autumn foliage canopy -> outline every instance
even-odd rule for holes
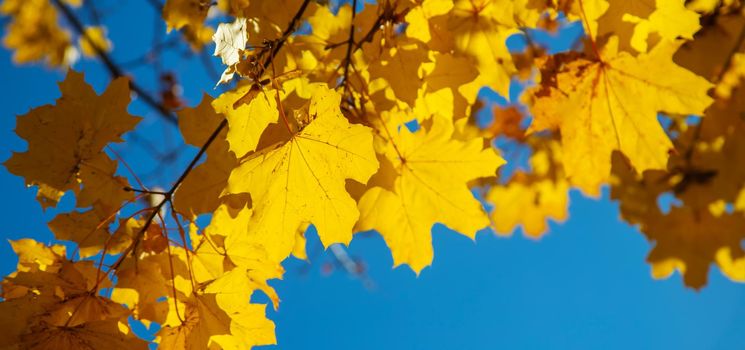
[[[168,31],[193,52],[212,50],[224,69],[214,81],[224,92],[212,98],[213,86],[200,87],[206,92],[200,104],[187,108],[174,91],[149,95],[109,54],[106,24],[82,21],[87,0],[3,0],[0,11],[7,19],[3,43],[18,64],[38,62],[64,70],[79,56],[101,62],[113,78],[104,92],[98,95],[79,72],[70,69],[59,86],[61,98],[17,117],[16,132],[29,145],[3,162],[5,167],[35,189],[42,208],[54,208],[63,196],[74,196],[75,210],[60,213],[47,224],[58,240],[74,243],[47,245],[28,238],[10,242],[18,257],[17,270],[3,279],[0,307],[0,347],[12,349],[146,349],[150,343],[133,335],[129,320],[160,325],[154,341],[162,349],[243,349],[275,343],[275,324],[265,316],[265,305],[250,302],[253,293],[263,293],[276,310],[281,299],[267,281],[283,278],[282,262],[292,256],[305,259],[305,232],[312,224],[325,247],[349,244],[356,233],[374,230],[386,241],[396,266],[403,265],[418,273],[433,262],[432,228],[437,222],[469,238],[490,227],[498,235],[509,235],[519,227],[529,237],[538,238],[547,231],[547,220],[565,221],[570,189],[596,198],[607,185],[625,221],[637,226],[651,244],[648,262],[656,279],[680,272],[687,287],[704,288],[711,265],[734,281],[745,281],[745,136],[745,89],[739,85],[745,76],[745,18],[739,0],[380,0],[373,4],[355,0],[335,5],[321,0],[184,0],[148,1],[159,8]],[[143,119],[127,112],[132,98],[146,103],[198,153],[179,176],[157,188],[146,187],[111,146],[124,141]],[[569,50],[555,51],[533,39],[534,33],[557,35],[574,22],[586,33]],[[515,83],[527,86],[509,106],[486,110],[478,92],[488,88],[506,97]],[[507,46],[508,37],[520,37],[526,44],[518,51]],[[489,123],[479,123],[478,114],[489,114]]]

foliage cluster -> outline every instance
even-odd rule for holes
[[[115,79],[100,96],[72,69],[60,86],[61,96],[54,105],[41,106],[17,118],[17,133],[29,146],[4,162],[7,169],[37,188],[37,198],[44,208],[55,207],[63,195],[75,196],[75,210],[58,214],[48,225],[58,240],[74,242],[73,250],[23,239],[11,243],[19,259],[17,270],[2,281],[0,346],[7,348],[54,348],[139,349],[149,344],[133,335],[128,319],[160,327],[155,340],[162,349],[243,349],[275,342],[274,323],[265,316],[265,305],[250,302],[255,291],[265,294],[277,309],[280,298],[267,281],[283,277],[282,262],[290,256],[305,258],[305,231],[313,224],[323,245],[349,244],[356,232],[377,230],[390,249],[395,265],[406,265],[418,274],[433,260],[431,229],[437,222],[472,239],[484,227],[506,236],[520,227],[527,236],[537,239],[547,231],[547,220],[565,221],[571,188],[595,197],[608,184],[625,221],[638,226],[653,246],[648,258],[654,276],[661,279],[679,270],[687,286],[701,289],[713,264],[734,281],[745,281],[745,165],[737,161],[745,158],[745,97],[739,85],[745,72],[745,16],[738,0],[383,0],[369,5],[354,0],[339,6],[312,0],[167,0],[160,10],[169,31],[179,31],[181,43],[200,53],[212,41],[225,70],[215,83],[231,87],[215,98],[206,95],[196,107],[183,107],[172,91],[153,97],[132,80],[108,53],[111,46],[102,23],[84,24],[78,13],[90,2],[78,0],[3,0],[0,10],[9,20],[3,41],[18,63],[39,62],[65,68],[80,55],[100,60]],[[169,123],[176,123],[184,141],[199,150],[187,168],[163,190],[146,187],[112,148],[142,119],[126,112],[133,92]],[[579,23],[586,33],[570,51],[552,52],[532,39],[536,32],[558,33],[569,23]],[[476,121],[485,108],[478,91],[486,87],[508,97],[511,85],[531,81],[518,100],[489,112],[493,120],[485,127]],[[526,49],[512,53],[505,42],[512,36],[525,40]],[[505,161],[501,155],[519,166],[499,171]],[[214,18],[225,20],[213,29]]]

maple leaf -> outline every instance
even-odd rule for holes
[[[724,275],[735,281],[745,281],[745,252],[740,248],[744,237],[738,228],[745,223],[741,214],[745,208],[742,189],[745,182],[745,168],[731,161],[745,156],[745,143],[740,136],[745,128],[745,122],[741,117],[745,107],[742,97],[745,90],[739,87],[729,101],[720,101],[708,109],[705,116],[698,124],[691,126],[683,124],[673,126],[679,134],[675,142],[682,151],[670,157],[666,170],[648,170],[638,174],[620,154],[614,154],[611,196],[620,202],[621,214],[627,222],[638,224],[643,234],[655,244],[647,260],[652,264],[653,277],[666,278],[676,270],[682,272],[686,286],[701,288],[706,282],[709,265],[716,264]],[[662,195],[673,196],[677,199],[669,212],[661,210],[658,201]],[[730,83],[720,82],[719,86]]]
[[[627,51],[647,52],[651,42],[652,46],[661,40],[673,41],[682,38],[690,40],[701,27],[699,23],[699,15],[693,11],[686,8],[684,0],[631,0],[629,1],[608,1],[608,9],[598,20],[599,25],[594,38],[612,35],[619,36],[619,49]]]
[[[491,186],[486,196],[486,201],[494,205],[491,217],[496,233],[508,236],[520,224],[526,236],[533,238],[540,238],[547,230],[547,218],[560,222],[565,221],[568,215],[569,186],[561,169],[560,145],[554,140],[545,141],[541,140],[533,143],[537,145],[530,159],[531,172],[517,171],[505,185],[499,184]]]
[[[111,286],[110,281],[99,275],[99,271],[91,261],[72,262],[64,256],[64,248],[60,246],[44,246],[32,240],[13,241],[13,248],[19,253],[19,270],[3,280],[3,296],[5,300],[0,303],[0,310],[6,311],[15,310],[20,312],[9,313],[3,312],[0,318],[0,325],[8,325],[11,318],[15,321],[15,326],[8,327],[0,338],[0,345],[11,348],[48,349],[106,348],[119,349],[146,349],[146,343],[132,334],[126,321],[129,312],[119,304],[96,294],[97,288],[106,288]]]
[[[563,151],[564,168],[571,183],[590,195],[597,195],[601,184],[607,180],[610,173],[610,156],[613,150],[621,150],[640,171],[648,169],[661,169],[665,167],[672,144],[657,120],[657,112],[664,112],[678,114],[702,114],[712,101],[705,93],[712,86],[704,79],[674,64],[670,59],[677,45],[671,43],[658,45],[649,53],[633,57],[626,53],[617,51],[616,40],[611,40],[598,58],[589,58],[572,54],[557,56],[544,63],[545,75],[540,85],[527,91],[527,99],[534,117],[529,132],[557,128],[561,131]],[[653,78],[649,76],[649,72],[656,72]],[[550,60],[559,60],[558,69],[556,63]]]
[[[187,26],[193,27],[193,28],[202,26],[211,5],[213,1],[207,0],[167,0],[164,5],[162,14],[164,19],[168,26],[168,30],[177,29]]]
[[[236,65],[240,62],[242,53],[246,49],[247,39],[247,22],[245,18],[238,18],[232,23],[220,23],[216,32],[212,38],[216,45],[214,55],[221,58],[223,64],[227,66],[220,79],[217,84],[226,83],[232,79],[236,70]]]
[[[178,320],[175,309],[170,312],[169,319],[156,335],[156,341],[160,344],[159,348],[172,350],[193,350],[218,347],[225,349],[249,349],[255,345],[269,345],[277,343],[274,334],[274,324],[264,316],[265,310],[265,305],[248,304],[246,299],[234,298],[218,303],[215,294],[197,294],[184,301],[181,313],[184,321]]]
[[[56,269],[59,263],[65,258],[66,250],[63,245],[56,245],[48,246],[36,241],[32,239],[22,239],[14,241],[10,241],[11,246],[18,257],[18,262],[17,269],[20,271],[47,271],[51,269]]]
[[[307,20],[312,29],[312,35],[304,36],[299,39],[310,44],[313,50],[317,50],[317,56],[327,56],[328,51],[334,52],[334,49],[326,50],[326,46],[348,40],[352,9],[347,3],[340,7],[336,13],[332,12],[328,7],[321,7],[310,16]],[[341,60],[344,54],[344,50],[336,50],[335,59]]]
[[[740,213],[733,214],[725,213],[717,215],[712,213],[706,208],[698,210],[688,207],[683,208],[673,207],[669,214],[647,219],[644,227],[647,237],[655,244],[647,259],[653,266],[653,275],[658,278],[668,277],[676,268],[683,273],[685,285],[699,289],[706,284],[709,266],[713,262],[719,263],[722,258],[737,258],[742,259],[745,255],[741,245],[745,235],[745,220]],[[725,256],[721,255],[722,249],[726,249]],[[722,268],[723,272],[727,272],[727,268]],[[740,275],[738,279],[742,280],[744,276]]]
[[[83,186],[77,194],[76,201],[76,207],[84,207],[93,206],[111,212],[116,210],[123,203],[133,198],[132,193],[124,189],[129,187],[129,183],[125,177],[115,175],[117,169],[118,163],[112,159],[105,153],[102,152],[85,162],[85,166],[81,166],[79,170],[78,176]]]
[[[43,323],[35,329],[33,333],[23,335],[19,343],[15,344],[21,348],[30,349],[107,349],[117,350],[140,349],[148,349],[147,343],[141,339],[137,338],[128,328],[123,332],[123,322],[112,319],[110,320],[89,322],[76,327],[54,327]]]
[[[244,233],[250,222],[252,215],[251,209],[244,207],[238,209],[232,208],[226,204],[222,204],[213,214],[210,224],[206,227],[204,236],[197,248],[199,252],[197,258],[206,256],[208,257],[218,255],[221,260],[221,266],[217,270],[225,266],[232,267],[229,271],[220,273],[213,273],[214,279],[210,281],[209,289],[229,294],[244,293],[249,297],[254,290],[262,290],[272,301],[274,308],[277,309],[279,304],[279,298],[275,290],[267,284],[267,280],[281,278],[284,271],[280,264],[270,258],[262,242],[256,242]],[[215,251],[214,243],[210,244],[210,240],[214,241],[218,237],[223,237],[222,252]]]
[[[178,256],[149,255],[137,260],[128,259],[116,270],[117,282],[111,293],[111,299],[116,302],[127,305],[129,309],[133,310],[133,317],[147,324],[152,321],[160,323],[164,321],[166,311],[162,310],[164,306],[158,299],[172,295],[169,285],[169,278],[172,278],[167,259],[173,259],[173,263],[178,270],[185,270],[185,267],[179,269],[181,260],[177,260]],[[184,261],[181,265],[185,265]]]
[[[231,173],[225,194],[250,193],[254,218],[248,225],[248,234],[257,242],[263,243],[272,259],[281,261],[291,252],[295,244],[296,232],[301,225],[311,223],[317,227],[322,243],[327,246],[333,243],[348,243],[352,236],[352,228],[359,215],[354,201],[344,189],[347,178],[364,184],[379,166],[373,152],[371,130],[365,126],[349,124],[339,109],[340,95],[322,85],[317,87],[310,100],[307,115],[314,118],[305,128],[291,135],[289,139],[250,155]],[[256,97],[251,104],[261,99]],[[232,141],[230,133],[227,140]]]
[[[6,34],[3,39],[3,44],[7,47],[15,50],[13,57],[14,62],[21,63],[45,60],[49,65],[56,66],[70,64],[73,59],[74,48],[72,48],[70,34],[62,29],[57,22],[57,12],[53,5],[47,0],[14,0],[10,1],[4,1],[0,7],[0,13],[12,16],[12,21],[6,30]]]
[[[400,100],[412,106],[414,105],[418,90],[422,83],[419,73],[419,68],[421,64],[427,60],[426,52],[416,47],[411,48],[395,48],[388,50],[368,68],[372,80],[376,78],[382,78],[387,81],[396,97]]]
[[[466,141],[452,140],[453,126],[441,117],[433,116],[430,124],[413,133],[406,127],[391,121],[383,135],[391,135],[385,147],[384,157],[380,159],[382,168],[370,181],[369,188],[359,201],[360,219],[356,227],[359,231],[375,229],[383,236],[393,255],[394,265],[407,264],[417,273],[430,264],[433,258],[431,235],[432,226],[438,222],[473,239],[477,231],[489,225],[489,221],[481,205],[468,190],[467,182],[478,178],[495,176],[497,168],[504,162],[491,147],[484,149],[484,140],[477,138]]]
[[[56,216],[53,220],[49,222],[49,227],[57,239],[73,241],[77,243],[79,248],[78,252],[82,258],[93,256],[100,252],[110,236],[107,229],[110,223],[103,212],[94,208],[85,212],[77,212],[63,213]]]
[[[409,37],[417,39],[426,43],[432,41],[432,32],[437,30],[437,28],[430,28],[433,24],[430,19],[445,15],[453,9],[454,2],[450,0],[432,0],[421,2],[420,6],[415,6],[408,11],[405,18],[407,23],[405,34]]]
[[[621,211],[623,216],[632,223],[638,223],[641,230],[654,245],[647,258],[652,267],[652,273],[655,278],[668,278],[676,269],[683,273],[685,285],[698,289],[706,284],[709,267],[712,263],[717,263],[725,274],[736,280],[745,280],[745,270],[732,268],[738,264],[742,264],[745,259],[745,252],[742,247],[742,242],[745,238],[745,218],[739,213],[730,213],[714,210],[714,207],[694,202],[689,198],[680,206],[675,205],[666,213],[662,212],[657,203],[658,196],[673,188],[663,180],[671,178],[660,171],[647,171],[639,175],[620,154],[614,152],[613,163],[614,178],[611,196],[622,202]]]
[[[6,161],[5,165],[9,172],[24,177],[27,185],[45,185],[45,190],[39,195],[46,196],[50,189],[61,192],[72,190],[79,193],[81,177],[91,176],[100,160],[103,149],[109,142],[122,142],[120,136],[134,127],[141,118],[129,115],[126,111],[130,99],[127,78],[121,78],[114,80],[103,94],[98,96],[92,88],[84,82],[83,75],[70,70],[65,80],[59,84],[62,95],[55,106],[43,106],[34,109],[27,114],[17,118],[16,133],[28,142],[28,150],[22,153],[14,152],[11,158]],[[115,193],[97,193],[97,198],[122,198],[122,188],[110,188]],[[48,204],[55,203],[58,197],[53,196],[46,202],[41,201]],[[98,174],[110,173],[109,169]],[[99,190],[103,187],[95,185]],[[83,198],[83,202],[91,201]],[[92,168],[89,172],[86,167]]]
[[[458,0],[454,2],[452,10],[445,14],[431,18],[430,31],[434,30],[437,34],[430,34],[433,38],[429,45],[438,51],[445,52],[454,49],[473,58],[479,73],[478,79],[481,85],[485,85],[505,96],[509,96],[510,75],[516,71],[506,44],[506,40],[509,36],[518,32],[514,11],[515,5],[511,0],[479,0],[475,1],[465,0]],[[434,13],[440,13],[442,9]]]
[[[719,58],[726,57],[731,53],[739,50],[738,45],[742,44],[738,39],[745,26],[745,16],[738,12],[717,15],[713,22],[702,28],[696,35],[695,40],[687,42],[674,54],[674,61],[681,66],[699,75],[718,83],[718,76],[729,67],[722,67],[727,64],[727,60],[713,59],[713,57]]]
[[[429,61],[421,64],[423,86],[419,89],[413,112],[418,117],[424,120],[435,114],[440,115],[451,120],[467,116],[471,105],[475,102],[478,92],[481,86],[477,80],[478,72],[470,63],[467,58],[447,53],[439,53],[431,52]]]
[[[279,114],[276,99],[277,91],[261,91],[247,103],[242,103],[243,98],[253,90],[253,84],[245,84],[232,91],[224,93],[212,102],[215,111],[225,116],[229,126],[226,137],[229,145],[229,150],[233,152],[237,158],[242,158],[248,153],[255,150],[265,129],[271,124],[279,121]]]

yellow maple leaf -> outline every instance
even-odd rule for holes
[[[179,260],[179,255],[160,254],[156,255],[144,256],[139,259],[127,259],[116,271],[117,282],[111,293],[111,299],[116,302],[127,306],[133,313],[133,317],[145,323],[154,322],[160,323],[165,321],[164,303],[159,302],[160,298],[172,296],[172,291],[169,287],[170,280],[174,278],[171,273],[170,266],[167,259],[171,259],[175,270],[180,272],[184,270],[186,262]]]
[[[127,324],[119,320],[113,319],[89,322],[76,327],[56,327],[43,323],[32,333],[23,335],[17,346],[24,349],[58,349],[62,350],[83,349],[144,350],[148,349],[148,344],[140,338],[136,337]]]
[[[517,171],[506,184],[498,184],[491,186],[485,200],[493,204],[494,208],[491,214],[492,221],[498,234],[509,235],[520,224],[526,236],[533,238],[540,238],[547,230],[547,218],[560,222],[564,221],[568,217],[569,186],[561,169],[560,145],[555,141],[551,140],[535,149],[530,159],[531,168],[530,172]]]
[[[453,0],[432,0],[428,1],[424,1],[410,9],[406,14],[405,18],[407,23],[406,30],[405,32],[408,37],[417,39],[425,43],[432,40],[432,30],[430,30],[431,23],[429,19],[444,15],[451,11],[454,5]]]
[[[419,90],[413,112],[419,118],[426,119],[435,114],[439,114],[447,119],[452,120],[467,116],[471,106],[475,101],[481,85],[477,79],[478,71],[472,66],[467,58],[447,53],[440,53],[430,52],[430,60],[422,64],[422,80],[424,84]]]
[[[256,96],[247,103],[242,102],[244,97],[251,93],[255,88],[253,84],[243,84],[233,91],[225,92],[211,103],[215,111],[225,116],[228,121],[228,129],[226,137],[231,151],[240,159],[248,153],[255,150],[265,129],[272,123],[277,123],[279,116],[276,100],[277,91],[259,91]]]
[[[85,162],[85,166],[80,167],[78,175],[80,181],[83,185],[76,197],[76,207],[86,207],[93,206],[108,212],[107,214],[114,212],[125,202],[133,198],[133,193],[124,189],[129,187],[129,183],[125,177],[115,175],[117,169],[118,163],[112,159],[105,153],[102,152]],[[41,186],[39,191],[42,191]]]
[[[253,217],[248,226],[248,233],[255,241],[263,244],[273,260],[280,261],[289,255],[295,245],[296,232],[301,225],[312,223],[317,227],[322,243],[327,246],[333,243],[348,243],[352,236],[352,228],[359,215],[355,202],[344,189],[347,178],[364,184],[379,166],[373,152],[371,129],[364,126],[350,124],[340,112],[340,95],[322,85],[315,90],[306,114],[314,119],[297,133],[293,133],[286,142],[281,142],[250,155],[231,173],[225,194],[250,193],[252,201]],[[252,104],[262,99],[261,95],[253,100]],[[230,133],[227,140],[232,141]]]
[[[445,54],[455,54],[459,57],[468,58],[480,73],[477,77],[478,87],[486,86],[498,92],[503,96],[509,96],[510,76],[515,73],[515,67],[506,44],[507,37],[520,32],[520,28],[534,27],[545,7],[544,2],[521,0],[460,0],[452,1],[431,0],[433,1],[414,2],[406,12],[406,36],[420,41],[426,44],[428,49]]]
[[[213,214],[210,224],[205,230],[205,234],[211,237],[222,236],[224,241],[220,255],[224,258],[222,266],[228,266],[232,268],[210,282],[209,288],[214,291],[228,294],[245,293],[249,295],[255,290],[261,290],[272,300],[274,308],[277,309],[279,304],[279,298],[275,290],[267,284],[267,280],[281,278],[284,271],[280,264],[269,257],[262,243],[253,241],[250,236],[244,233],[248,226],[252,215],[251,209],[245,207],[235,210],[228,205],[222,204]],[[220,241],[210,244],[205,237],[200,243],[207,246],[200,250],[209,254],[214,254],[214,249],[209,249]]]
[[[174,309],[169,311],[169,319],[157,333],[156,338],[160,349],[171,350],[191,350],[215,348],[230,349],[248,349],[256,345],[269,345],[277,343],[274,333],[274,324],[265,317],[265,305],[249,304],[247,299],[242,299],[241,295],[231,298],[226,298],[218,303],[216,294],[196,294],[181,303],[179,316]]]
[[[419,72],[421,64],[427,61],[427,52],[417,47],[403,47],[399,46],[385,51],[380,58],[371,64],[368,68],[371,80],[378,78],[384,79],[390,87],[397,99],[406,103],[412,107],[417,96],[417,92],[422,84],[422,80]]]
[[[698,14],[686,8],[684,0],[632,0],[628,1],[586,0],[569,1],[570,18],[581,20],[590,36],[590,40],[601,41],[611,35],[619,37],[619,50],[634,52],[647,52],[649,47],[654,45],[661,41],[672,41],[682,38],[692,40],[694,35],[700,28]]]
[[[57,239],[73,241],[78,244],[78,252],[81,258],[85,258],[96,255],[100,252],[110,236],[107,229],[110,223],[109,219],[106,214],[95,208],[85,212],[77,212],[63,213],[56,216],[53,220],[49,222],[49,227]],[[113,252],[109,251],[110,255]]]
[[[621,215],[628,221],[639,225],[641,231],[654,245],[647,258],[652,267],[652,275],[656,278],[667,278],[676,270],[680,271],[687,286],[698,289],[706,284],[710,264],[717,264],[726,276],[738,281],[745,280],[745,271],[742,267],[745,262],[745,251],[742,247],[742,242],[745,238],[745,218],[740,211],[727,212],[710,203],[708,192],[704,199],[697,195],[703,192],[695,187],[709,188],[723,181],[718,177],[697,183],[694,179],[690,185],[681,186],[680,182],[686,176],[674,176],[662,170],[649,170],[639,175],[623,156],[616,152],[613,157],[613,177],[611,193],[612,198],[621,201]],[[664,193],[676,195],[682,201],[672,206],[668,212],[662,212],[657,199]]]
[[[681,66],[716,83],[723,71],[730,67],[722,67],[728,63],[727,57],[732,53],[739,51],[742,42],[738,40],[740,34],[745,28],[745,17],[740,11],[732,13],[718,13],[712,22],[705,26],[696,34],[695,40],[687,42],[674,54],[674,61]]]
[[[0,325],[7,326],[0,337],[0,345],[5,348],[46,349],[108,348],[117,349],[146,349],[146,343],[133,335],[126,321],[129,312],[119,304],[105,297],[98,295],[98,288],[108,288],[112,284],[105,276],[101,276],[93,261],[71,261],[64,256],[64,248],[60,246],[44,246],[32,240],[23,240],[13,242],[13,248],[19,253],[19,270],[3,280],[3,295],[4,301],[0,303]]]
[[[24,63],[45,60],[49,65],[57,66],[70,64],[74,56],[74,49],[72,48],[70,34],[62,29],[57,22],[57,11],[49,0],[13,0],[3,2],[0,6],[0,13],[12,16],[12,20],[3,39],[3,44],[7,47],[15,50],[13,60],[17,63]]]
[[[386,126],[387,132],[380,131],[382,135],[391,135],[390,140],[384,141],[384,155],[381,159],[381,169],[370,181],[370,187],[359,200],[360,216],[356,229],[361,231],[375,229],[383,236],[393,255],[394,265],[407,264],[417,273],[430,264],[434,255],[431,240],[431,230],[433,225],[438,222],[473,239],[477,231],[489,225],[489,221],[481,205],[468,189],[468,182],[478,178],[495,176],[497,168],[505,162],[491,147],[484,148],[484,141],[478,137],[465,142],[453,139],[453,125],[447,120],[436,115],[417,132],[410,132],[407,127],[392,121]]]
[[[163,7],[163,18],[167,23],[169,31],[173,29],[180,29],[185,26],[197,27],[201,27],[213,2],[209,0],[167,0]]]
[[[674,64],[670,58],[678,45],[667,43],[658,45],[649,53],[634,57],[624,52],[617,52],[616,40],[610,40],[599,57],[576,55],[556,56],[543,64],[544,78],[540,85],[527,91],[527,96],[534,118],[529,131],[557,128],[561,131],[563,151],[564,168],[571,183],[590,195],[597,195],[601,184],[607,181],[610,171],[610,157],[613,150],[621,150],[637,168],[641,170],[665,168],[672,145],[657,119],[657,113],[662,112],[678,114],[702,114],[712,101],[706,92],[712,85],[704,79]]]
[[[11,158],[4,163],[11,173],[24,177],[28,185],[44,185],[44,191],[40,195],[47,195],[50,189],[62,192],[70,190],[79,192],[84,168],[94,166],[99,162],[104,147],[111,142],[121,142],[121,135],[135,126],[141,118],[129,115],[126,110],[130,100],[127,78],[120,78],[113,81],[102,95],[98,96],[92,88],[84,82],[83,75],[70,70],[65,80],[59,84],[62,95],[55,106],[43,106],[34,109],[27,114],[17,118],[16,133],[28,142],[28,150],[21,153],[14,152]],[[121,198],[121,189],[106,187],[118,191],[114,193],[97,193],[96,198],[105,198],[110,195],[115,198]],[[49,199],[56,201],[59,197]],[[99,189],[104,187],[94,186]]]
[[[642,228],[645,232],[649,240],[655,244],[647,259],[652,264],[655,277],[660,278],[668,277],[675,269],[679,269],[683,275],[685,284],[694,288],[700,288],[706,284],[710,264],[721,259],[720,250],[725,246],[731,254],[729,258],[742,258],[745,254],[742,248],[741,243],[745,237],[745,220],[740,213],[715,215],[706,208],[698,209],[687,207],[682,208],[673,207],[669,213],[645,220],[646,225]],[[726,268],[722,272],[729,272]]]
[[[509,96],[510,75],[516,71],[506,44],[506,40],[509,36],[518,32],[514,16],[514,3],[510,0],[479,0],[475,1],[467,0],[459,0],[454,3],[453,11],[446,16],[448,21],[447,30],[454,38],[455,49],[474,58],[479,74],[479,82],[498,92],[503,96]]]

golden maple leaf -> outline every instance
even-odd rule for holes
[[[168,30],[179,29],[186,26],[190,26],[194,28],[202,27],[203,23],[212,4],[212,1],[206,0],[167,0],[163,7],[163,18],[168,26]]]
[[[19,256],[19,270],[3,280],[3,300],[0,304],[0,325],[7,326],[0,336],[0,346],[11,348],[38,349],[63,349],[94,348],[129,349],[147,349],[146,343],[133,335],[126,320],[129,312],[119,304],[105,297],[98,295],[98,289],[110,287],[111,283],[105,276],[101,276],[97,267],[90,261],[71,261],[64,256],[64,248],[60,246],[45,246],[32,240],[20,240],[12,243]]]
[[[12,20],[3,39],[3,44],[7,47],[15,50],[13,60],[17,63],[24,63],[43,60],[52,66],[58,66],[70,64],[75,54],[71,42],[70,34],[59,26],[57,19],[57,11],[49,0],[5,0],[0,6],[0,13],[12,16]]]
[[[686,1],[680,0],[629,0],[627,1],[607,1],[609,6],[606,12],[597,19],[599,24],[597,32],[593,32],[596,38],[612,35],[619,36],[619,49],[626,51],[646,52],[660,41],[673,41],[681,38],[691,40],[693,36],[701,27],[699,23],[699,14],[686,8]]]
[[[215,111],[225,116],[229,126],[226,137],[231,151],[240,159],[250,152],[255,151],[263,132],[270,124],[277,123],[279,119],[279,113],[275,95],[281,93],[274,90],[266,91],[260,91],[247,103],[242,103],[243,97],[252,94],[253,84],[243,84],[233,91],[225,92],[211,103]]]
[[[354,201],[344,189],[347,178],[364,184],[379,166],[374,155],[371,130],[365,126],[350,124],[340,112],[340,95],[320,84],[312,95],[306,115],[311,117],[312,121],[300,131],[290,134],[288,124],[285,133],[290,138],[247,156],[230,175],[225,194],[250,193],[252,202],[253,217],[248,226],[248,233],[254,241],[265,246],[271,259],[280,261],[289,255],[295,244],[297,230],[304,224],[312,223],[317,227],[321,241],[326,246],[335,243],[349,243],[352,237],[352,228],[359,215]],[[252,100],[251,105],[263,100],[261,96]],[[228,142],[236,142],[229,132]]]
[[[663,212],[658,205],[658,197],[675,188],[676,178],[657,170],[650,170],[638,175],[620,153],[614,153],[612,198],[621,201],[621,212],[623,217],[630,222],[640,225],[640,229],[654,245],[647,258],[652,267],[652,273],[655,278],[667,278],[676,270],[681,271],[685,285],[698,289],[706,284],[710,264],[716,263],[728,277],[740,281],[745,280],[745,271],[741,268],[745,261],[745,251],[741,245],[745,237],[745,217],[739,212],[730,213],[719,210],[705,202],[699,203],[685,197],[683,203],[672,206],[667,213]]]
[[[610,157],[613,150],[621,150],[640,171],[665,168],[672,145],[657,119],[657,113],[662,112],[678,114],[702,114],[713,100],[705,94],[712,86],[708,81],[674,64],[670,58],[677,46],[671,43],[659,44],[649,53],[634,57],[624,52],[617,52],[616,40],[610,40],[602,52],[596,57],[571,54],[553,57],[543,64],[543,76],[540,85],[527,91],[527,99],[534,117],[529,132],[555,128],[561,131],[564,164],[564,168],[571,183],[590,195],[597,195],[601,184],[607,181],[610,171]],[[655,72],[654,76],[650,76],[649,72]]]
[[[175,310],[169,311],[168,320],[164,322],[163,327],[156,333],[156,340],[160,349],[171,350],[191,350],[215,348],[248,350],[255,345],[271,345],[276,343],[274,332],[274,324],[264,316],[265,310],[265,305],[249,304],[247,300],[240,299],[241,295],[225,299],[220,302],[216,299],[217,295],[212,293],[194,294],[179,304],[180,311],[178,316]]]
[[[410,132],[407,127],[396,123],[395,117],[390,117],[386,132],[381,131],[381,135],[390,135],[390,140],[384,140],[384,155],[380,156],[381,169],[371,180],[369,188],[359,201],[361,217],[356,227],[360,231],[375,229],[383,236],[393,255],[394,265],[407,264],[417,273],[430,264],[434,255],[431,240],[431,230],[433,225],[438,222],[471,238],[475,237],[476,231],[489,225],[489,221],[481,205],[470,192],[467,185],[469,181],[479,178],[495,176],[497,168],[504,163],[493,148],[484,148],[484,141],[478,137],[465,142],[453,139],[453,125],[442,117],[435,116],[417,132]]]
[[[83,75],[70,70],[65,80],[59,84],[62,95],[55,106],[43,106],[34,109],[27,114],[17,118],[16,133],[28,142],[28,150],[21,153],[16,152],[4,163],[9,172],[24,177],[27,185],[40,185],[40,194],[48,199],[47,204],[55,203],[59,196],[49,191],[63,192],[71,190],[83,195],[77,199],[83,203],[91,203],[95,201],[84,194],[90,192],[80,192],[80,182],[85,187],[90,183],[99,190],[107,189],[107,193],[99,192],[90,195],[105,201],[110,209],[116,209],[120,204],[122,198],[130,198],[131,194],[123,193],[126,185],[123,178],[114,178],[111,164],[104,165],[107,169],[98,169],[104,156],[104,163],[110,162],[103,152],[104,147],[111,142],[122,142],[121,135],[130,130],[139,122],[140,118],[129,115],[126,110],[130,100],[127,78],[120,78],[113,81],[102,95],[98,96],[92,88],[84,82]],[[112,182],[121,184],[113,186],[101,184]]]
[[[548,230],[547,219],[551,219],[559,222],[565,221],[568,215],[569,185],[564,176],[561,166],[560,144],[553,140],[543,140],[539,139],[533,142],[535,147],[530,159],[531,168],[529,172],[519,171],[511,177],[507,183],[492,185],[486,196],[486,201],[494,205],[491,217],[497,233],[503,235],[510,235],[518,225],[522,226],[524,234],[531,238],[539,238]]]

